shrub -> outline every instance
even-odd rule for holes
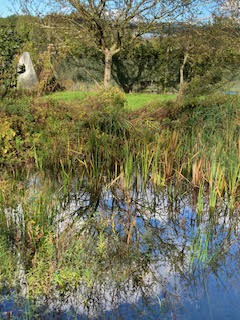
[[[87,112],[92,111],[102,111],[104,110],[108,112],[109,111],[119,111],[124,108],[124,106],[127,100],[124,92],[118,88],[114,87],[107,89],[104,88],[99,90],[98,91],[94,96],[89,96],[82,100],[80,104],[81,109],[87,111]]]
[[[122,109],[124,106],[127,100],[126,101],[126,96],[124,92],[118,88],[116,87],[112,87],[108,89],[105,89],[105,88],[99,91],[96,97],[101,103],[104,107],[113,107],[118,109]]]
[[[7,119],[1,119],[0,128],[0,156],[3,157],[10,151],[12,147],[12,143],[16,133],[15,132],[11,127],[11,125]]]
[[[187,84],[185,89],[184,92],[185,95],[195,97],[203,95],[210,94],[214,92],[221,87],[223,83],[221,74],[218,69],[214,70],[214,71],[210,70],[203,75],[205,76],[196,76],[192,79],[190,83]]]

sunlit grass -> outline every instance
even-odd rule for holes
[[[131,111],[136,110],[152,102],[158,101],[161,102],[172,100],[176,99],[176,95],[172,94],[149,94],[139,93],[136,93],[132,94],[126,94],[127,100],[126,104],[126,108]],[[96,94],[96,92],[92,92],[72,91],[62,91],[64,92],[59,92],[51,94],[52,95],[47,96],[47,99],[50,99],[54,101],[62,101],[75,104],[76,103],[83,100],[83,99]]]
[[[136,110],[140,108],[149,103],[153,102],[158,101],[162,102],[176,99],[176,95],[172,94],[149,94],[138,93],[134,94],[127,94],[127,108],[130,110]]]
[[[81,100],[82,100],[88,96],[95,94],[92,92],[72,91],[63,91],[61,92],[54,93],[52,94],[47,96],[47,98],[50,98],[51,100],[58,101],[75,102]]]

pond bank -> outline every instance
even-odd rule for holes
[[[11,311],[14,318],[61,319],[107,318],[116,319],[119,315],[125,319],[156,319],[158,314],[165,319],[196,319],[204,314],[207,320],[217,316],[219,305],[223,306],[222,315],[231,313],[232,319],[236,318],[240,283],[233,270],[239,270],[239,220],[240,142],[239,138],[240,108],[240,97],[220,95],[160,103],[156,102],[136,111],[124,110],[125,95],[116,89],[94,97],[89,97],[78,105],[68,105],[34,98],[10,99],[1,102],[0,149],[1,176],[0,183],[0,279],[3,301],[0,305],[4,318]],[[230,296],[222,286],[215,304],[208,299],[217,296],[220,278],[233,291]]]
[[[237,191],[238,185],[240,148],[239,137],[239,120],[240,101],[239,97],[219,96],[171,101],[164,103],[155,102],[136,111],[128,111],[124,110],[125,95],[114,88],[114,90],[94,97],[89,97],[77,106],[71,106],[51,101],[46,102],[36,99],[5,100],[1,102],[0,111],[1,118],[0,131],[0,164],[2,169],[7,168],[11,170],[49,170],[54,174],[62,172],[66,177],[81,169],[91,179],[99,181],[100,185],[105,179],[109,184],[120,176],[124,176],[126,184],[130,183],[131,177],[141,175],[145,183],[150,180],[157,186],[164,186],[170,181],[187,181],[193,186],[199,188],[206,184],[215,195],[220,196],[229,191],[232,195]]]

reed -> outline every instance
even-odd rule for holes
[[[124,147],[123,151],[124,153],[124,165],[123,170],[124,174],[123,177],[124,185],[124,189],[128,190],[131,189],[133,181],[134,175],[133,176],[134,170],[134,162],[132,153],[130,152],[128,144],[127,143]]]
[[[10,104],[1,109],[9,134],[7,138],[1,132],[0,147],[1,176],[0,181],[0,281],[11,289],[17,281],[16,266],[20,258],[24,266],[28,297],[52,297],[55,289],[62,294],[74,291],[83,283],[90,293],[96,280],[101,284],[107,279],[116,281],[117,286],[130,277],[133,283],[137,285],[142,281],[156,255],[165,251],[170,259],[169,249],[175,249],[179,257],[178,244],[173,243],[167,244],[168,235],[164,238],[165,226],[177,220],[173,233],[178,235],[180,227],[184,234],[189,233],[181,214],[180,199],[191,192],[195,193],[194,204],[196,211],[196,232],[191,236],[190,253],[190,267],[207,266],[211,260],[212,231],[211,225],[218,217],[218,204],[225,204],[232,213],[238,204],[239,194],[240,164],[239,116],[240,102],[239,98],[216,97],[164,104],[158,104],[134,112],[124,111],[122,92],[119,100],[114,91],[114,100],[105,95],[103,101],[88,100],[88,105],[79,105],[77,110],[50,102],[41,103],[34,101],[25,108],[15,109]],[[162,212],[157,206],[157,197],[162,199],[161,205],[168,211],[167,219],[161,216]],[[89,308],[93,305],[87,293],[81,301]],[[148,202],[145,208],[141,201],[147,197]],[[209,223],[204,229],[202,224],[207,218]],[[106,192],[110,196],[106,199],[101,196]],[[102,211],[98,211],[100,202]]]
[[[10,129],[7,139],[2,139],[0,143],[5,152],[0,156],[2,166],[20,167],[43,172],[49,170],[57,175],[62,174],[62,178],[71,181],[71,177],[76,173],[84,172],[95,185],[100,187],[102,183],[109,184],[122,174],[126,189],[130,188],[135,176],[140,177],[145,188],[150,182],[159,187],[167,184],[172,181],[180,183],[184,181],[197,188],[206,183],[208,187],[210,206],[215,207],[217,199],[228,193],[228,197],[233,207],[238,192],[239,180],[239,157],[240,152],[239,127],[239,107],[240,103],[237,97],[229,98],[218,96],[210,98],[189,100],[178,102],[158,103],[138,111],[126,112],[124,108],[124,95],[115,90],[99,95],[92,100],[86,100],[88,113],[84,104],[70,108],[55,102],[19,101],[19,104],[27,104],[26,108],[13,109],[11,101],[5,101],[5,105],[2,109],[6,127]]]
[[[151,144],[149,144],[143,143],[145,144],[140,143],[139,147],[138,145],[137,148],[138,152],[136,156],[136,160],[138,163],[138,167],[139,173],[141,176],[144,186],[146,186],[147,182],[149,182],[149,178],[153,161],[154,155],[154,151],[152,148]]]

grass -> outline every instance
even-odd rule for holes
[[[49,98],[54,101],[60,101],[73,102],[77,101],[82,100],[88,96],[95,93],[90,92],[74,91],[64,91],[60,92],[54,93],[53,94],[46,96]]]
[[[135,94],[127,94],[127,108],[132,111],[135,110],[136,110],[154,101],[164,102],[167,101],[176,99],[176,95],[172,94],[147,94],[137,93]]]
[[[139,109],[144,106],[152,102],[159,101],[159,102],[163,102],[176,99],[176,95],[172,94],[151,94],[135,93],[133,94],[126,94],[127,102],[126,101],[126,106],[128,110],[133,111]],[[69,103],[73,103],[73,104],[77,103],[85,98],[89,96],[95,95],[95,92],[70,91],[62,91],[64,92],[60,92],[54,93],[48,96],[48,99],[50,99],[54,101],[63,101]]]

